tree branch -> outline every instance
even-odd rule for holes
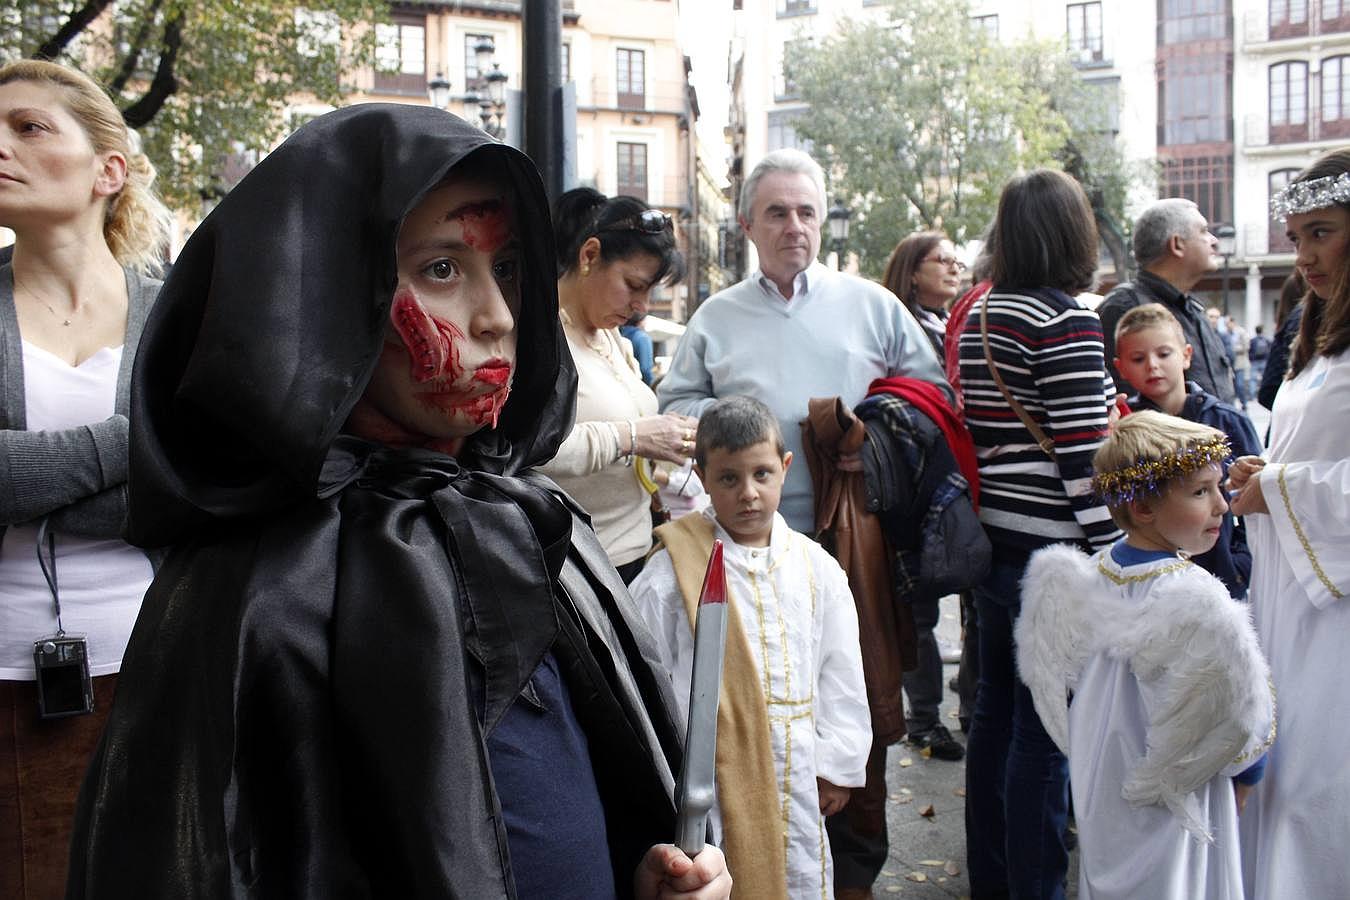
[[[139,100],[123,111],[123,117],[129,127],[138,128],[152,120],[167,99],[177,91],[179,85],[173,72],[182,41],[182,12],[176,14],[166,22],[162,49],[154,77],[146,92]]]
[[[108,86],[110,93],[117,96],[136,72],[143,49],[150,33],[151,28],[162,5],[162,0],[156,0],[142,18],[140,26],[119,70]]]
[[[111,4],[111,0],[88,0],[83,6],[75,11],[60,29],[34,52],[33,58],[51,60],[55,59],[76,36],[81,32]]]

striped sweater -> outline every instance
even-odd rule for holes
[[[1041,449],[1006,401],[987,368],[980,332],[980,303],[971,308],[959,341],[960,374],[965,419],[975,445],[980,471],[981,519],[996,549],[1031,551],[1047,544],[1069,542],[1096,549],[1110,545],[1119,535],[1107,509],[1091,495],[1092,457],[1107,435],[1108,405],[1114,396],[1114,385],[1105,368],[1102,327],[1095,314],[1066,294],[1050,288],[1010,290],[996,287],[989,296],[989,333],[992,356],[1009,391],[1054,442],[1056,458],[1052,461]]]

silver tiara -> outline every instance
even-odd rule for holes
[[[1272,218],[1283,223],[1291,216],[1350,202],[1350,172],[1324,177],[1308,181],[1289,184],[1271,199]]]

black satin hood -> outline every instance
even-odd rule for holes
[[[559,322],[548,207],[541,181],[529,158],[445,112],[433,108],[365,103],[320,117],[298,130],[241,181],[192,235],[174,266],[144,332],[133,373],[129,540],[146,547],[180,541],[210,525],[257,515],[337,491],[357,473],[332,446],[377,362],[397,277],[395,247],[399,225],[423,196],[471,154],[498,156],[515,193],[514,223],[522,246],[521,313],[517,323],[518,355],[512,390],[496,428],[471,436],[459,458],[468,469],[507,476],[550,459],[572,425],[576,377]]]

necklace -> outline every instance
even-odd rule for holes
[[[41,302],[55,318],[61,321],[62,326],[69,327],[72,323],[72,318],[61,316],[47,300],[33,291],[25,285],[18,285],[16,282],[16,291],[21,290]]]

